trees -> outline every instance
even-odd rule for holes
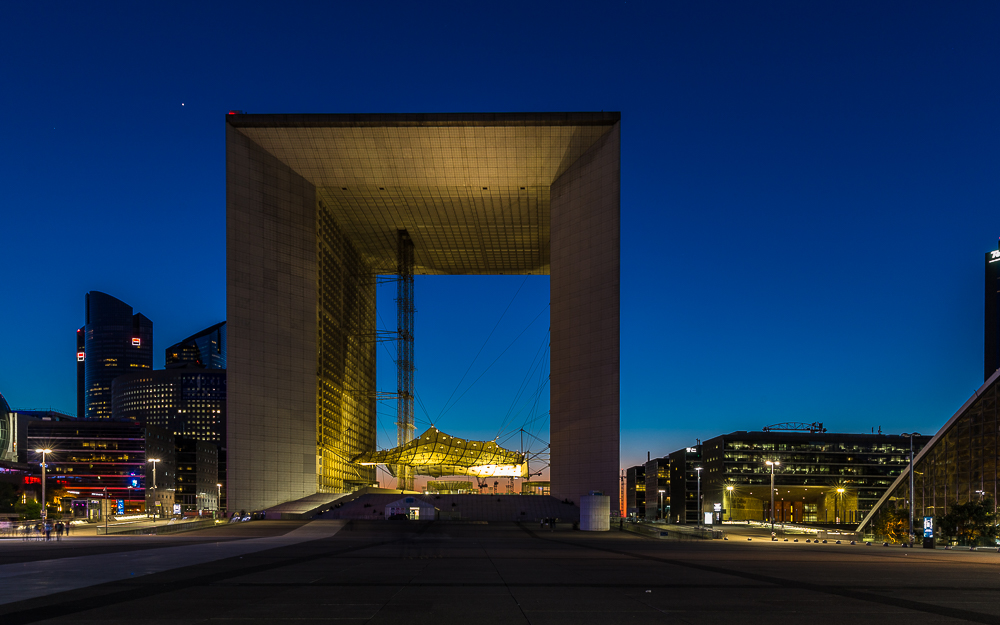
[[[20,520],[35,520],[40,518],[41,514],[41,506],[40,502],[33,500],[29,500],[25,503],[16,503],[13,510],[18,513]]]
[[[903,543],[904,542],[909,542],[909,509],[886,508],[880,511],[878,518],[873,527],[874,534],[881,537],[886,541]]]
[[[14,512],[14,505],[19,501],[19,496],[16,487],[12,484],[8,482],[0,482],[0,512]]]
[[[948,513],[937,520],[939,530],[942,535],[958,540],[962,544],[973,546],[985,539],[995,539],[997,535],[997,519],[993,499],[985,498],[979,501],[972,501],[962,504],[955,502],[950,504]]]

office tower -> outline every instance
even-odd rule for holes
[[[83,357],[83,386],[79,385],[80,380],[78,372],[78,408],[84,411],[77,417],[89,419],[109,419],[112,415],[111,382],[120,375],[152,369],[152,349],[153,335],[152,322],[140,313],[134,313],[131,306],[107,294],[92,290],[86,296],[85,325],[81,328],[83,336],[83,350],[78,349],[78,364]]]
[[[81,327],[76,331],[77,357],[77,409],[76,416],[84,419],[86,410],[85,394],[83,390],[85,387],[85,371],[86,367],[85,358],[85,327]]]
[[[179,365],[191,365],[206,369],[226,369],[226,322],[222,321],[169,347],[165,351],[165,364],[167,368]]]

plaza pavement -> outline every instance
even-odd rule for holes
[[[686,623],[696,624],[785,623],[1000,623],[1000,553],[967,552],[735,539],[727,541],[673,541],[649,539],[623,532],[585,533],[558,526],[555,531],[541,530],[536,524],[360,521],[271,522],[262,521],[164,537],[75,537],[55,544],[0,540],[0,624],[41,623],[160,623],[514,623],[549,624]]]

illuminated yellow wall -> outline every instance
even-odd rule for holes
[[[351,464],[350,459],[375,447],[376,425],[375,391],[376,387],[376,315],[375,274],[344,236],[323,203],[318,201],[317,217],[318,296],[317,301],[317,455],[322,458],[317,468],[318,492],[345,492],[375,482],[375,468]]]

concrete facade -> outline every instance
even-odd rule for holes
[[[312,494],[353,488],[372,478],[364,467],[351,466],[344,458],[374,447],[374,341],[365,340],[375,303],[371,288],[376,274],[395,274],[396,232],[405,228],[414,241],[415,274],[531,274],[551,276],[551,494],[575,500],[595,489],[612,497],[611,509],[618,510],[619,422],[620,126],[618,113],[543,113],[533,114],[307,115],[227,115],[227,297],[229,328],[229,490],[232,509],[259,509]]]

